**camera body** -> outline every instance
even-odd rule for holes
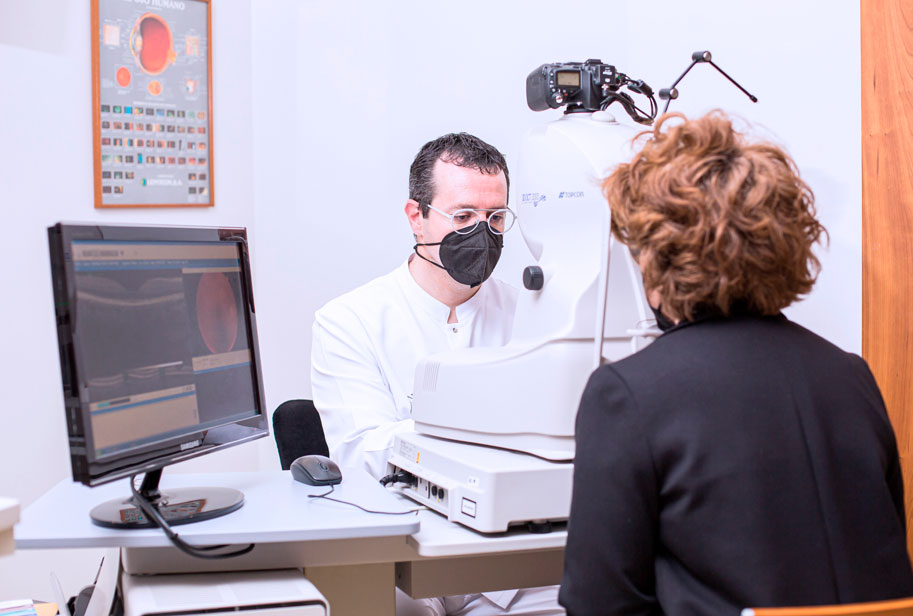
[[[608,91],[617,90],[622,84],[615,67],[596,59],[590,59],[583,63],[576,62],[544,64],[527,76],[526,89],[528,106],[534,111],[543,111],[550,108],[554,109],[567,105],[566,113],[599,111]]]
[[[655,116],[655,101],[651,88],[641,80],[634,80],[616,70],[614,66],[597,59],[589,59],[582,63],[576,62],[544,64],[530,73],[526,81],[527,104],[532,111],[542,111],[566,106],[565,114],[605,110],[611,103],[619,102],[637,123],[650,124]],[[623,87],[650,100],[650,113],[640,111],[627,93],[618,91]]]

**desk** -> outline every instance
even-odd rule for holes
[[[405,539],[409,550],[396,564],[397,586],[411,596],[417,598],[559,584],[563,570],[563,557],[567,534],[564,525],[546,534],[533,534],[521,528],[497,534],[484,534],[451,522],[434,511],[424,511],[419,515],[421,530]]]
[[[434,512],[426,511],[417,515],[371,515],[356,508],[326,500],[307,497],[327,490],[294,482],[287,470],[213,475],[163,474],[162,488],[201,485],[233,487],[245,492],[245,505],[237,511],[215,519],[174,527],[183,539],[194,545],[257,543],[255,550],[241,557],[214,561],[199,560],[176,551],[159,529],[121,530],[101,528],[91,523],[87,511],[106,499],[129,496],[129,485],[122,481],[90,489],[65,479],[23,511],[21,523],[16,528],[17,548],[122,547],[122,563],[126,573],[140,574],[304,568],[306,575],[330,601],[334,614],[394,614],[394,582],[414,597],[421,597],[557,583],[560,579],[566,531],[560,530],[542,536],[514,530],[491,537],[451,523]],[[343,469],[345,479],[333,496],[383,511],[403,511],[414,504],[388,491],[361,469]]]
[[[19,502],[13,499],[5,498],[0,497],[0,556],[14,551],[13,528],[19,519]]]

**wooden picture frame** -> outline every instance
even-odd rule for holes
[[[94,195],[95,208],[160,207],[210,207],[214,205],[213,186],[211,11],[210,0],[91,0],[92,51]]]

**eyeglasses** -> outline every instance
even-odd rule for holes
[[[516,220],[516,215],[512,210],[505,208],[490,210],[462,209],[455,210],[452,214],[448,214],[427,203],[426,207],[450,219],[453,230],[458,234],[464,235],[473,232],[480,223],[484,220],[493,234],[502,235],[511,229]],[[483,218],[483,212],[488,214],[488,218]]]

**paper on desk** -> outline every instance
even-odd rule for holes
[[[0,602],[0,616],[33,616],[36,614],[32,600],[13,600],[11,601]]]
[[[57,607],[56,603],[34,603],[30,600],[12,600],[10,601],[0,602],[0,616],[54,616],[57,612]]]

